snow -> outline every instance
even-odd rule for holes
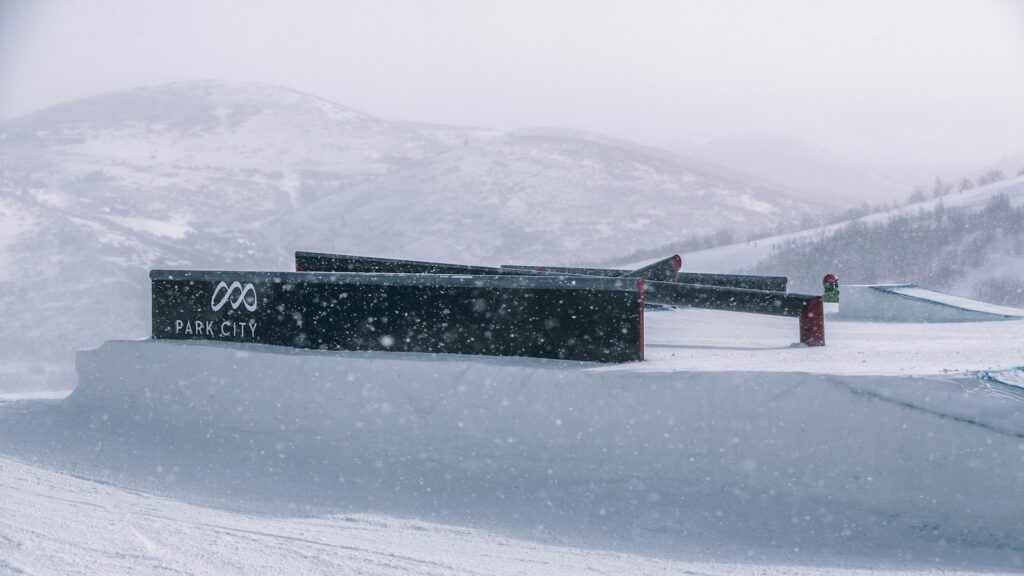
[[[167,221],[141,217],[111,216],[108,219],[136,231],[179,240],[192,230],[187,221],[182,221],[178,219],[174,219]]]
[[[0,574],[149,574],[182,573],[201,575],[304,574],[447,575],[451,574],[532,575],[621,574],[735,576],[765,574],[765,566],[755,564],[681,561],[614,552],[560,546],[504,537],[480,530],[447,526],[417,520],[362,514],[286,518],[244,514],[186,504],[174,500],[97,483],[0,457],[0,488],[6,497],[0,500]],[[774,573],[849,576],[877,574],[874,570],[779,565],[770,567]],[[907,572],[907,576],[941,573],[937,569]],[[941,574],[974,574],[942,570]]]
[[[931,375],[1005,369],[1024,366],[1024,320],[999,322],[925,323],[834,321],[826,316],[826,347],[809,349],[798,345],[797,319],[702,310],[648,312],[645,321],[646,362],[641,369],[660,372],[690,370],[712,371],[803,372],[844,375]]]
[[[1024,367],[1015,369],[996,371],[984,374],[984,379],[987,381],[1012,387],[1024,390]]]
[[[10,246],[27,232],[31,231],[37,223],[37,219],[27,210],[23,209],[13,202],[4,197],[0,196],[0,281],[10,280],[14,268],[12,265],[15,260],[11,253]]]
[[[796,319],[698,310],[649,312],[646,362],[615,366],[550,360],[419,354],[306,351],[254,345],[146,340],[114,342],[78,354],[79,386],[65,401],[32,399],[24,394],[0,400],[0,573],[232,573],[521,574],[572,573],[829,574],[930,573],[974,570],[1015,572],[1024,563],[1019,488],[1024,479],[1024,393],[1006,383],[1024,363],[1024,321],[946,324],[829,322],[824,349],[798,346]]]
[[[942,293],[907,284],[888,284],[884,285],[846,285],[842,287],[838,313],[833,318],[840,320],[852,320],[882,322],[931,322],[936,323],[992,321],[1024,318],[1024,310],[1002,306]]]
[[[902,285],[888,288],[889,291],[915,299],[933,302],[967,311],[972,311],[997,316],[1024,317],[1024,310],[1005,306],[1001,306],[966,298],[934,291],[911,285]]]
[[[678,238],[681,230],[694,235],[713,232],[724,225],[741,222],[774,223],[791,221],[814,207],[784,192],[721,177],[670,155],[662,156],[638,147],[629,147],[597,137],[575,137],[535,131],[514,131],[499,137],[465,146],[395,170],[379,178],[296,210],[276,225],[294,245],[314,247],[321,251],[350,253],[353,246],[377,246],[375,256],[494,264],[577,263],[609,258],[644,246],[664,244]],[[381,243],[380,229],[390,230],[386,242]]]
[[[750,268],[769,255],[774,248],[790,241],[825,236],[854,221],[869,223],[883,222],[895,216],[913,214],[920,211],[933,211],[940,203],[949,208],[962,208],[980,209],[988,201],[998,195],[1006,195],[1014,207],[1024,203],[1024,176],[1022,176],[928,200],[887,211],[873,214],[850,221],[784,234],[683,254],[683,270],[693,272],[725,273],[741,271]]]
[[[6,392],[0,393],[0,404],[29,400],[64,400],[68,395],[69,391],[38,391],[26,392]]]

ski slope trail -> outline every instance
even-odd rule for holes
[[[743,574],[784,570],[794,574],[948,570],[1018,571],[1024,564],[1024,498],[1024,390],[1018,385],[1024,360],[1024,322],[925,324],[832,322],[824,349],[794,346],[797,336],[793,319],[690,310],[649,313],[646,363],[611,365],[533,359],[290,350],[276,347],[157,341],[112,342],[79,355],[80,386],[65,401],[11,401],[0,406],[0,480],[8,497],[0,505],[0,555],[15,572],[72,572],[48,561],[63,557],[122,563],[150,573],[173,569],[198,573],[269,572],[292,566],[343,573],[656,573]],[[208,551],[228,549],[235,565]]]

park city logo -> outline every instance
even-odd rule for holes
[[[237,319],[224,319],[217,325],[217,320],[207,319],[174,319],[174,332],[178,337],[208,339],[252,340],[256,338],[257,320],[250,318]],[[258,298],[255,286],[251,283],[243,284],[237,281],[230,283],[221,281],[216,286],[211,297],[210,305],[213,312],[217,312],[229,306],[232,311],[243,307],[250,312],[256,312],[258,305]]]
[[[257,293],[253,284],[249,283],[243,284],[237,281],[232,282],[230,285],[222,281],[216,286],[211,298],[211,308],[214,312],[219,311],[226,305],[230,305],[231,309],[236,310],[243,305],[248,312],[253,312],[257,309],[258,303]]]

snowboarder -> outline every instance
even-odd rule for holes
[[[823,295],[824,310],[826,314],[837,313],[839,310],[839,299],[840,295],[839,280],[836,275],[829,273],[824,276],[823,281],[824,294]]]

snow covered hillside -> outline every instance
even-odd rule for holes
[[[350,253],[353,247],[374,246],[376,255],[480,263],[584,263],[635,247],[649,246],[724,229],[742,229],[755,223],[791,222],[821,206],[753,179],[699,164],[697,169],[670,154],[585,133],[547,130],[519,130],[424,160],[296,211],[280,222],[283,244],[291,233],[291,243]]]
[[[640,247],[727,227],[756,228],[795,220],[820,207],[763,182],[655,150],[590,134],[547,130],[499,131],[384,120],[292,90],[264,85],[195,81],[109,94],[61,105],[0,125],[0,307],[9,328],[0,335],[0,391],[47,384],[68,387],[73,350],[114,338],[148,335],[148,269],[155,267],[289,269],[295,249],[497,264],[540,260],[570,264],[627,253]]]
[[[987,301],[1019,306],[1024,304],[1024,294],[1021,290],[1020,271],[1024,266],[1024,230],[1018,215],[1024,207],[1024,177],[1016,177],[849,221],[803,231],[728,245],[683,255],[684,270],[712,272],[743,271],[789,275],[793,291],[820,291],[820,279],[825,273],[834,272],[847,284],[868,283],[921,283],[925,286]]]

